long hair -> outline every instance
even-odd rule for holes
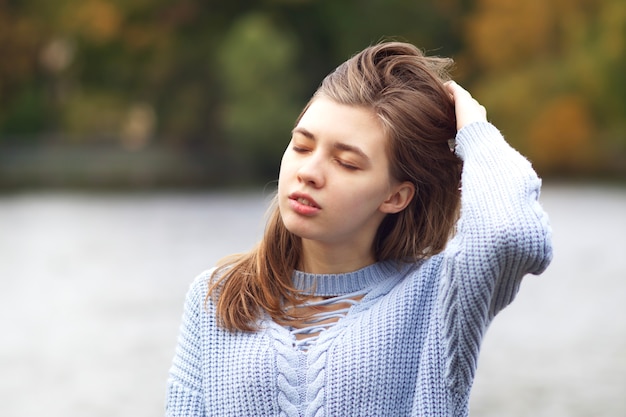
[[[369,47],[343,63],[325,78],[297,120],[296,124],[316,97],[324,96],[340,104],[359,106],[372,109],[382,122],[387,141],[386,150],[390,165],[390,175],[398,181],[410,181],[415,187],[415,195],[407,207],[399,213],[387,215],[379,227],[373,243],[373,250],[377,261],[394,260],[401,262],[410,262],[429,257],[441,252],[454,232],[460,205],[460,181],[462,162],[450,149],[450,142],[456,135],[456,122],[454,104],[444,87],[452,60],[445,58],[427,57],[414,45],[398,42],[386,42]],[[218,264],[207,298],[212,297],[215,303],[219,324],[229,330],[253,331],[261,315],[267,313],[276,321],[284,323],[296,319],[295,310],[285,308],[300,304],[307,297],[292,286],[292,276],[301,258],[301,239],[287,230],[283,223],[275,200],[271,208],[263,239],[254,249],[247,253],[225,258]]]

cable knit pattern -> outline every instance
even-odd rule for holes
[[[267,318],[259,321],[259,331],[230,333],[216,326],[213,304],[204,302],[211,270],[196,277],[187,296],[178,345],[168,381],[166,416],[258,416],[310,417],[355,416],[467,416],[470,392],[482,339],[491,320],[514,299],[523,276],[528,273],[539,274],[547,267],[552,257],[550,229],[547,217],[538,203],[540,181],[527,160],[508,145],[496,128],[487,123],[474,123],[462,129],[457,136],[457,153],[464,161],[462,184],[462,207],[456,235],[442,253],[415,264],[381,262],[351,273],[332,275],[317,275],[295,272],[293,279],[296,287],[317,296],[334,297],[359,292],[365,296],[333,325],[324,330],[303,350],[298,348],[294,334]]]

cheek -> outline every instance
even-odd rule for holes
[[[281,161],[278,178],[279,184],[279,188],[282,181],[280,180],[286,179],[286,178],[292,170],[289,157],[285,154],[282,158]]]
[[[343,201],[343,206],[347,207],[347,211],[355,213],[371,214],[377,210],[387,197],[388,189],[385,185],[374,181],[369,181],[363,184],[349,186],[344,188],[344,191],[339,198]]]

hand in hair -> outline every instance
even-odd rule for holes
[[[452,80],[445,84],[445,86],[455,104],[455,108],[457,124],[457,130],[459,130],[470,123],[482,121],[487,121],[486,110],[477,100],[473,98],[469,92]]]

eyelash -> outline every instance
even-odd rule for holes
[[[337,163],[344,168],[345,168],[352,171],[358,170],[358,167],[354,166],[355,165],[348,164],[338,159],[336,159]]]
[[[335,159],[336,162],[342,167],[346,169],[351,171],[355,171],[359,169],[358,167],[348,163],[344,162],[343,161],[339,159]],[[299,147],[297,146],[292,146],[292,150],[297,153],[305,153],[309,151],[308,149]]]

